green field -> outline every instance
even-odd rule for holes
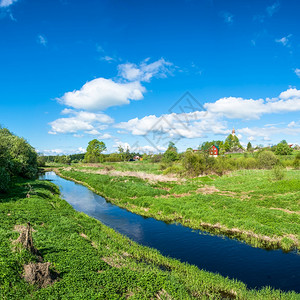
[[[175,221],[196,229],[204,229],[216,233],[221,233],[239,238],[257,247],[280,248],[287,250],[297,247],[299,250],[300,240],[300,170],[287,170],[284,180],[277,181],[273,180],[272,170],[245,170],[235,171],[221,177],[215,175],[199,177],[192,179],[181,180],[177,182],[152,182],[131,176],[115,176],[86,173],[78,169],[60,171],[63,176],[85,183],[95,191],[112,202],[135,213],[166,221]]]
[[[138,245],[92,218],[82,213],[77,212],[65,201],[59,197],[58,188],[49,182],[18,179],[8,194],[0,196],[0,216],[1,220],[0,239],[0,299],[155,299],[206,299],[210,298],[219,299],[226,297],[241,299],[299,299],[298,294],[294,293],[284,293],[267,288],[259,291],[247,289],[243,283],[225,278],[219,275],[200,270],[196,267],[160,255],[158,251]],[[34,245],[43,261],[51,263],[50,269],[58,275],[58,280],[52,285],[42,288],[28,283],[22,278],[23,266],[37,261],[38,257],[14,242],[20,234],[14,229],[16,225],[25,225],[29,220],[34,228],[33,237]],[[26,197],[29,190],[30,198]]]

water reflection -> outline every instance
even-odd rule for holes
[[[106,225],[127,236],[131,239],[143,245],[158,249],[163,255],[170,256],[197,266],[202,269],[219,273],[224,276],[241,280],[251,288],[260,288],[264,286],[269,286],[287,291],[292,289],[300,293],[300,278],[299,274],[300,266],[300,257],[295,252],[285,253],[280,250],[266,250],[258,248],[254,248],[241,242],[231,239],[225,237],[215,236],[196,230],[192,230],[179,224],[169,224],[150,218],[144,218],[113,205],[83,186],[61,178],[53,172],[49,172],[42,176],[43,179],[53,180],[55,184],[59,185],[61,189],[62,197],[68,202],[77,210],[85,213],[99,220]]]

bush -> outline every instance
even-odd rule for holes
[[[161,162],[163,155],[161,154],[156,154],[158,155],[153,155],[152,159],[151,157],[151,162],[153,163],[157,163]]]
[[[5,192],[9,189],[10,177],[9,173],[8,173],[4,167],[0,167],[0,192]]]
[[[297,154],[293,162],[293,166],[295,169],[299,169],[300,167],[300,152],[298,153]]]
[[[234,160],[223,157],[217,157],[215,160],[215,165],[214,163],[213,171],[220,176],[222,176],[226,171],[230,171],[234,169],[233,162],[233,161]]]
[[[205,158],[202,154],[194,153],[190,151],[186,151],[183,158],[182,162],[184,169],[185,167],[186,173],[189,176],[195,177],[198,176],[203,173],[206,169],[206,163]]]
[[[272,175],[273,179],[279,181],[279,180],[283,180],[285,178],[286,174],[286,169],[283,167],[279,165],[277,165],[273,167],[272,171]]]
[[[169,164],[179,159],[178,155],[177,151],[176,151],[172,149],[168,149],[163,155],[162,160],[163,163]]]
[[[278,161],[277,157],[276,156],[273,152],[269,151],[263,151],[258,154],[258,159],[259,167],[265,169],[270,169],[274,166],[275,166]]]
[[[186,170],[184,169],[182,165],[178,164],[174,164],[171,166],[166,168],[163,172],[164,175],[169,174],[177,174],[182,175],[184,174]]]
[[[293,151],[289,146],[287,143],[279,143],[276,147],[275,154],[278,155],[290,155]]]

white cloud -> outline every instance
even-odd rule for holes
[[[116,61],[116,59],[110,56],[106,55],[102,57],[101,56],[100,60],[105,60],[103,61],[111,62]]]
[[[154,153],[163,152],[167,150],[167,148],[162,146],[157,146],[156,148],[152,146],[148,145],[141,146],[137,143],[135,143],[132,145],[128,144],[130,143],[119,141],[117,141],[113,147],[113,148],[117,149],[120,145],[126,152],[127,148],[130,152],[141,153]]]
[[[71,117],[61,118],[54,121],[50,123],[51,127],[51,131],[49,131],[50,134],[65,133],[76,133],[80,131],[84,131],[86,133],[95,135],[101,133],[96,129],[100,129],[103,123],[113,123],[113,119],[107,115],[102,113],[97,113],[99,114],[89,112],[81,111],[78,112],[73,110],[66,109],[61,112],[64,114],[69,114],[74,115]]]
[[[78,147],[80,148],[68,150],[58,149],[49,149],[38,151],[39,152],[44,154],[45,155],[54,155],[52,156],[59,155],[65,155],[72,154],[85,153],[86,151],[86,149],[82,147]]]
[[[277,98],[257,99],[259,100],[232,97],[222,98],[212,103],[205,103],[204,106],[207,111],[198,111],[187,113],[176,114],[176,113],[162,115],[162,116],[149,115],[142,118],[137,118],[131,119],[126,122],[117,123],[114,127],[124,130],[134,135],[144,136],[155,135],[166,135],[169,137],[197,138],[206,136],[208,134],[216,134],[225,135],[231,132],[227,127],[226,118],[231,119],[240,119],[244,120],[259,119],[263,114],[284,113],[300,111],[300,90],[291,88],[281,93]],[[237,132],[240,139],[244,133],[247,137],[253,137],[258,136],[265,140],[269,140],[269,135],[277,132],[281,132],[281,129],[274,129],[276,124],[268,124],[267,128],[257,131],[253,129],[245,128]],[[291,134],[296,134],[297,132],[291,130]]]
[[[0,7],[5,8],[9,7],[9,6],[18,1],[19,0],[0,0]]]
[[[289,47],[290,45],[290,37],[292,37],[292,34],[289,34],[288,36],[280,38],[281,39],[275,39],[275,42],[280,43],[284,46],[285,46]]]
[[[131,63],[122,64],[118,66],[118,71],[119,76],[127,80],[132,81],[144,81],[149,82],[152,77],[166,77],[168,73],[169,74],[173,73],[170,69],[170,68],[173,64],[162,58],[152,63],[147,64],[147,63],[149,59],[144,60],[140,65],[138,65]]]
[[[295,73],[300,79],[300,69],[298,68],[296,68],[294,72],[295,72]]]
[[[130,100],[139,100],[143,99],[143,93],[145,92],[145,88],[137,81],[128,83],[121,83],[115,82],[110,79],[101,78],[97,78],[83,85],[82,89],[71,92],[65,93],[62,97],[57,99],[60,103],[77,109],[94,110],[104,110],[112,106],[117,106],[126,104],[130,104]]]
[[[235,118],[248,120],[253,119],[258,119],[264,114],[293,112],[300,111],[300,91],[294,88],[290,88],[280,94],[278,98],[268,99],[265,100],[261,99],[256,100],[252,99],[245,99],[241,98],[233,97],[222,98],[212,103],[207,103],[203,105],[209,112],[222,115],[226,117],[231,119]]]
[[[222,134],[227,134],[229,133],[223,121],[218,120],[218,116],[204,111],[194,111],[196,112],[177,114],[175,113],[163,115],[159,117],[152,115],[146,116],[140,119],[136,118],[115,125],[115,127],[129,131],[132,135],[149,135],[154,132],[157,136],[162,135],[166,135],[169,137],[180,137],[191,138],[204,137],[207,133]]]
[[[167,62],[162,58],[152,63],[148,63],[148,59],[145,60],[138,66],[132,63],[122,64],[118,66],[119,81],[115,81],[111,79],[99,78],[92,80],[83,85],[81,89],[66,93],[61,97],[56,99],[62,104],[78,109],[93,111],[102,111],[113,106],[119,106],[129,104],[131,100],[139,100],[143,99],[143,95],[146,91],[145,87],[141,85],[142,80],[148,82],[153,77],[165,77],[171,73],[170,68],[173,63]],[[110,57],[106,57],[109,61]]]
[[[266,10],[268,14],[270,17],[274,15],[273,14],[277,12],[278,11],[280,6],[279,1],[274,2],[272,5],[271,5],[266,8]]]
[[[46,37],[42,35],[38,35],[37,40],[38,43],[46,47],[47,45],[47,41]]]

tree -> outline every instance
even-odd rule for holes
[[[169,144],[168,148],[163,155],[162,162],[167,163],[171,163],[179,159],[177,151],[177,148],[176,148],[174,143],[170,141]]]
[[[103,152],[107,149],[105,143],[96,139],[94,139],[88,143],[87,151],[84,157],[86,162],[94,163],[103,161],[102,160],[102,152]]]
[[[278,161],[277,157],[276,156],[273,152],[269,151],[263,151],[258,154],[258,158],[259,166],[262,168],[267,169],[271,169]]]
[[[233,147],[234,148],[238,148],[237,147],[241,149],[243,149],[243,147],[241,145],[237,136],[230,134],[229,134],[225,141],[224,148],[227,150],[225,151],[231,151]],[[228,149],[229,147],[229,150]]]
[[[291,149],[287,143],[283,143],[284,141],[284,140],[276,146],[275,154],[278,155],[289,155],[291,154],[293,150]]]
[[[0,192],[8,190],[11,176],[19,176],[27,178],[34,178],[37,174],[38,171],[37,154],[34,149],[26,140],[15,135],[11,133],[8,129],[0,127]]]
[[[251,142],[248,142],[247,147],[247,151],[250,151],[248,152],[252,151],[252,146]]]

